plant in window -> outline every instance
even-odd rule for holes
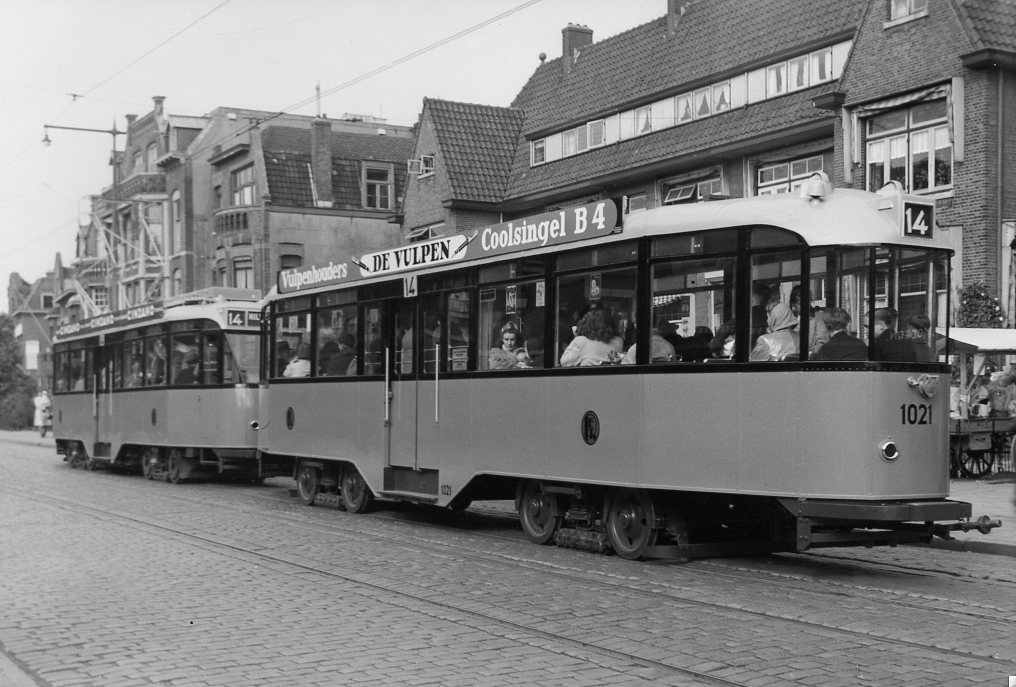
[[[958,326],[969,327],[985,327],[996,328],[1001,327],[1004,321],[1004,315],[998,298],[992,296],[986,283],[982,281],[976,281],[963,287],[960,293],[960,304],[957,321]]]

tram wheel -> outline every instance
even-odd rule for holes
[[[345,509],[352,513],[364,513],[370,508],[373,498],[371,491],[356,468],[349,467],[342,473],[341,484],[341,498],[345,505]]]
[[[174,484],[180,484],[183,480],[183,457],[181,453],[178,449],[172,449],[169,453],[167,461],[167,465],[166,480]]]
[[[521,525],[524,533],[527,538],[537,544],[546,544],[552,541],[554,535],[560,524],[562,517],[557,496],[549,493],[544,490],[542,483],[532,480],[528,480],[522,485],[517,507]]]
[[[300,468],[297,477],[297,487],[299,496],[303,503],[309,506],[313,506],[317,495],[320,489],[320,475],[317,468],[309,465],[303,464]]]
[[[657,535],[655,511],[652,499],[643,490],[619,489],[609,495],[606,509],[605,524],[609,542],[618,556],[633,560],[643,558],[651,547],[656,543]]]
[[[960,471],[962,476],[969,478],[980,478],[988,475],[991,471],[994,461],[994,455],[988,451],[968,451],[961,453],[960,464]]]

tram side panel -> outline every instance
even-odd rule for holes
[[[275,384],[263,390],[260,413],[262,428],[258,433],[259,449],[265,452],[299,458],[348,461],[354,464],[375,493],[381,489],[383,468],[385,463],[386,429],[384,421],[384,399],[385,387],[383,381],[354,381],[350,382],[322,382],[291,384]]]
[[[167,405],[167,417],[164,445],[178,447],[203,447],[215,449],[238,449],[249,450],[252,458],[256,446],[257,436],[250,423],[258,417],[258,389],[239,385],[233,387],[196,389],[170,389],[166,391]]]
[[[111,439],[102,439],[111,442],[111,456],[118,459],[123,459],[122,450],[125,445],[136,447],[165,446],[169,436],[166,389],[149,389],[113,392],[110,397],[110,407],[112,419],[109,435]]]
[[[56,394],[53,401],[53,434],[58,446],[62,451],[66,442],[81,442],[86,452],[91,455],[94,448],[93,444],[95,432],[95,419],[93,415],[93,396],[91,392],[77,392]]]

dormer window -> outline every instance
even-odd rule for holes
[[[434,173],[435,165],[435,155],[422,155],[420,159],[420,176],[426,176]]]
[[[928,5],[928,0],[890,0],[890,21],[901,19],[926,12]]]

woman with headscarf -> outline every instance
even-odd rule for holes
[[[769,311],[767,323],[767,334],[760,335],[750,355],[750,361],[783,361],[789,356],[797,356],[799,352],[796,332],[797,318],[787,304],[779,303]]]

